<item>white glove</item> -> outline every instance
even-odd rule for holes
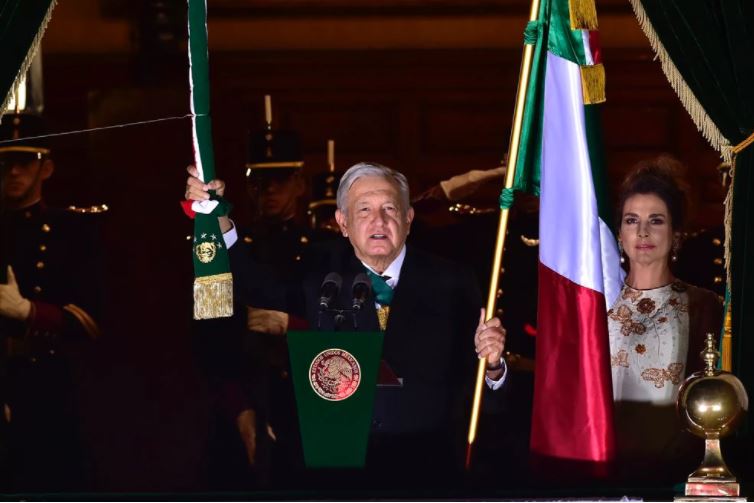
[[[31,310],[31,302],[21,296],[17,282],[12,269],[9,265],[7,271],[8,284],[0,284],[0,316],[17,320],[24,321],[28,318]]]

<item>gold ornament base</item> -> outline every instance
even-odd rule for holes
[[[748,396],[741,382],[732,374],[717,369],[717,361],[720,355],[715,346],[715,335],[709,332],[706,337],[705,348],[699,355],[705,363],[705,370],[691,375],[681,386],[678,397],[677,409],[688,430],[692,433],[705,439],[705,448],[704,457],[700,466],[688,476],[685,486],[685,496],[676,497],[674,501],[747,501],[740,496],[740,486],[735,476],[728,468],[723,458],[719,440],[733,431],[748,409]]]
[[[727,497],[732,496],[736,497],[740,495],[740,485],[735,480],[731,481],[712,482],[706,481],[695,482],[690,480],[685,486],[685,494],[688,496],[720,496]]]
[[[674,502],[744,502],[748,501],[746,497],[736,496],[678,496],[674,498]]]

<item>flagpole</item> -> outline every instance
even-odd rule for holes
[[[516,165],[518,158],[521,130],[534,49],[534,45],[525,43],[520,71],[509,146],[505,185],[506,189],[512,188],[514,182]],[[509,215],[509,208],[502,208],[500,215],[486,309],[487,318],[492,318],[498,297],[499,276],[503,273],[501,268]],[[487,365],[486,358],[479,359],[476,377],[474,395],[467,441],[466,469],[470,469],[473,444],[476,438],[478,422]],[[540,0],[532,0],[529,18],[529,22],[538,20]]]

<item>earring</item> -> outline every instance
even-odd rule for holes
[[[677,262],[678,258],[677,254],[680,246],[680,244],[678,240],[674,240],[673,247],[672,245],[672,250],[671,261],[673,262]]]
[[[622,241],[619,240],[618,242],[618,246],[620,259],[620,263],[623,264],[625,263],[624,250],[623,251]]]

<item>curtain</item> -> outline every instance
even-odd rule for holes
[[[0,114],[5,110],[11,94],[19,77],[25,74],[38,47],[55,4],[55,0],[0,0]]]
[[[732,224],[726,233],[732,329],[732,370],[743,383],[750,394],[754,393],[754,316],[754,206],[754,145],[748,146],[735,155],[731,148],[740,144],[754,133],[754,2],[747,0],[631,0],[637,18],[660,60],[666,76],[699,129],[726,160],[734,159],[734,175],[731,199],[726,201],[728,214],[732,216]],[[750,440],[754,427],[754,417],[749,415],[743,431]]]

